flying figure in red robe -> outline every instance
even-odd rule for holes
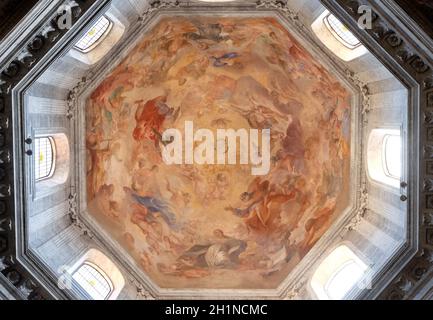
[[[166,103],[167,97],[163,96],[160,96],[146,102],[142,100],[136,102],[138,105],[137,110],[135,116],[136,122],[136,126],[133,132],[133,138],[137,141],[148,139],[153,140],[156,144],[160,139],[160,133],[162,125],[165,119],[170,116],[174,114],[174,108],[170,108]]]

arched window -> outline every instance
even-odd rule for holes
[[[384,137],[383,144],[383,166],[385,174],[389,177],[400,181],[401,175],[401,160],[400,162],[401,154],[401,142],[400,135],[394,134],[388,134]]]
[[[350,61],[360,57],[368,52],[366,48],[362,45],[360,41],[338,18],[327,10],[325,10],[313,23],[311,26],[312,30],[322,43],[333,53],[341,59],[345,61]]]
[[[107,36],[110,31],[112,27],[112,23],[106,16],[101,16],[98,20],[86,34],[76,43],[75,48],[81,52],[86,53],[92,50]]]
[[[126,27],[119,19],[120,17],[118,12],[108,10],[104,15],[99,18],[93,26],[89,29],[85,35],[78,40],[73,48],[68,52],[68,56],[87,65],[92,65],[98,62],[107,55],[120,40],[125,32]]]
[[[350,260],[342,266],[339,270],[334,273],[332,277],[327,283],[325,287],[325,290],[330,299],[334,299],[339,300],[343,298],[346,293],[350,291],[354,284],[355,284],[360,280],[363,275],[365,271],[364,266],[357,263],[353,260]]]
[[[368,270],[368,266],[350,249],[345,244],[337,248],[326,257],[319,266],[313,276],[311,282],[311,287],[318,298],[322,300],[342,300],[350,291],[356,285],[362,280]]]
[[[35,180],[38,181],[49,178],[54,174],[55,166],[55,145],[53,137],[36,137],[34,146],[35,172]]]
[[[104,254],[100,251],[92,248],[79,258],[72,267],[68,269],[68,274],[71,275],[73,282],[73,288],[76,294],[81,297],[86,299],[101,300],[115,300],[119,296],[125,285],[124,277],[116,265]]]
[[[94,300],[103,300],[108,299],[113,290],[113,285],[111,281],[106,274],[95,265],[90,262],[86,261],[73,273],[72,277],[75,282]]]
[[[361,43],[345,25],[332,14],[328,14],[324,19],[324,22],[328,29],[334,36],[338,40],[344,45],[350,49],[353,49],[361,45]]]
[[[402,156],[402,151],[400,130],[390,129],[376,129],[371,132],[368,142],[367,153],[367,161],[369,176],[377,182],[398,188],[401,180]]]

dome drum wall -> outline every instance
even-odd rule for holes
[[[406,167],[409,151],[405,141],[416,141],[417,117],[407,112],[415,112],[416,90],[416,81],[405,74],[401,66],[376,47],[374,37],[360,31],[353,32],[379,60],[370,53],[345,64],[327,50],[309,27],[325,7],[313,1],[311,7],[317,9],[310,11],[295,1],[291,5],[299,10],[300,21],[295,16],[293,9],[283,10],[276,3],[242,4],[237,10],[235,2],[225,6],[212,5],[212,17],[217,12],[226,19],[241,17],[259,20],[271,17],[290,31],[306,50],[352,93],[349,146],[350,208],[344,211],[288,275],[277,280],[269,287],[260,287],[260,282],[253,288],[245,288],[241,282],[237,288],[222,287],[221,293],[226,297],[301,298],[307,299],[316,298],[309,282],[316,268],[338,245],[345,244],[370,267],[374,290],[353,289],[347,297],[375,297],[382,291],[383,285],[413,253],[417,232],[414,223],[417,210],[412,193],[418,190],[414,186],[418,178]],[[50,294],[57,297],[76,296],[76,292],[60,292],[52,280],[60,276],[59,267],[75,263],[90,248],[98,248],[117,265],[126,279],[133,279],[126,284],[119,298],[136,298],[139,292],[141,298],[155,297],[198,298],[222,298],[214,293],[212,285],[198,285],[192,289],[187,285],[174,288],[173,283],[155,280],[155,272],[143,271],[107,227],[98,223],[88,206],[87,169],[85,111],[89,96],[128,54],[142,38],[144,33],[151,30],[160,21],[174,15],[187,21],[191,16],[206,17],[206,3],[186,9],[180,4],[138,13],[133,0],[123,7],[118,0],[102,9],[95,7],[92,18],[83,19],[80,28],[84,29],[84,21],[89,24],[112,7],[126,28],[122,37],[109,54],[93,66],[78,63],[64,50],[62,56],[40,70],[41,77],[28,77],[15,92],[24,92],[22,105],[24,118],[30,115],[26,127],[20,127],[20,117],[14,116],[14,131],[32,134],[38,123],[30,119],[41,119],[44,128],[54,130],[64,126],[69,140],[71,162],[70,179],[61,190],[41,199],[29,197],[30,193],[19,194],[18,201],[25,201],[25,212],[20,223],[28,224],[34,238],[30,243],[21,243],[29,248],[30,256],[24,258],[39,279],[50,289]],[[384,126],[401,131],[404,150],[402,180],[408,187],[390,188],[377,183],[368,176],[365,158],[368,138],[371,131]],[[215,269],[227,259],[220,255],[223,250],[221,245],[211,245],[203,256],[207,265]],[[330,11],[347,24],[356,25],[343,10],[344,6],[325,1]],[[234,237],[234,230],[215,234],[232,240],[243,241]],[[235,57],[220,60],[224,67],[242,59]],[[386,18],[392,13],[385,7],[374,8]],[[42,276],[40,270],[48,267],[51,280]],[[70,68],[72,74],[61,79],[57,76]],[[64,124],[54,121],[64,115],[67,120]],[[133,189],[139,197],[147,195],[137,189]],[[57,100],[56,107],[52,108],[53,100]],[[173,100],[168,98],[167,105],[171,105]],[[18,233],[22,240],[25,234]],[[42,119],[45,112],[47,121]],[[400,35],[405,39],[410,35]],[[76,32],[75,40],[80,37]]]

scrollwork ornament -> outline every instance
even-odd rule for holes
[[[162,9],[166,9],[179,7],[180,3],[178,0],[151,0],[149,4],[145,10],[138,19],[138,20],[141,24],[145,25],[155,12]]]
[[[82,234],[89,237],[90,238],[94,238],[94,234],[81,219],[79,215],[78,208],[78,197],[76,193],[71,193],[68,199],[69,207],[69,216],[71,220],[73,226],[75,226],[80,232]]]
[[[294,11],[288,6],[286,1],[270,0],[258,0],[256,3],[256,9],[270,9],[277,10],[297,27],[300,29],[304,30],[305,32],[310,33],[309,29],[303,24],[299,17],[298,13]]]
[[[84,89],[87,83],[87,78],[83,77],[71,91],[69,92],[68,97],[66,101],[67,109],[66,117],[70,120],[73,119],[73,118],[77,103],[77,99],[82,90]]]
[[[355,230],[360,223],[362,222],[368,211],[369,201],[368,203],[369,197],[367,186],[367,183],[365,177],[363,176],[364,179],[361,183],[361,188],[359,199],[359,205],[353,217],[344,227],[341,233],[340,232],[340,237],[343,239],[347,232],[349,232]]]
[[[302,278],[302,279],[296,282],[294,286],[287,291],[284,298],[286,300],[295,300],[299,295],[301,291],[304,287],[307,282],[307,280],[306,278]]]
[[[140,300],[155,300],[155,299],[151,293],[144,287],[142,283],[136,280],[136,279],[132,277],[130,278],[129,279],[130,283],[136,288],[136,298]]]

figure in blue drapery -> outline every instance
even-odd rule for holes
[[[162,218],[167,224],[170,228],[174,230],[178,230],[179,226],[176,222],[176,217],[167,203],[162,200],[153,197],[145,196],[141,196],[137,194],[132,190],[130,188],[124,187],[125,193],[130,195],[133,201],[142,206],[146,208],[148,212],[144,219],[148,222],[154,221],[156,218],[156,214],[159,213]]]

